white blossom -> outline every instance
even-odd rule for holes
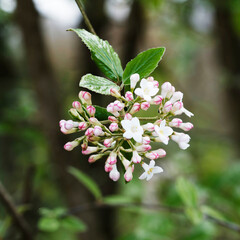
[[[171,139],[177,143],[181,149],[185,150],[186,149],[191,145],[188,144],[190,140],[190,136],[187,134],[174,132],[174,135],[171,136]]]
[[[163,120],[160,125],[160,126],[155,125],[155,131],[157,134],[161,142],[162,142],[167,145],[169,140],[169,136],[173,133],[173,131],[171,127],[166,126],[166,122],[167,121]]]
[[[142,180],[145,179],[148,181],[152,178],[154,174],[163,172],[163,169],[161,167],[157,166],[155,166],[155,161],[153,160],[151,160],[149,165],[148,165],[145,163],[142,164],[142,166],[145,171],[145,172],[138,178]]]

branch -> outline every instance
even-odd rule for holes
[[[94,33],[92,34],[97,35],[88,17],[87,16],[86,12],[85,11],[82,3],[81,0],[75,0],[81,12],[85,22],[91,33]],[[97,9],[96,10],[97,12]]]
[[[149,209],[157,211],[164,211],[176,214],[184,214],[186,209],[182,208],[164,205],[157,204],[137,203],[129,203],[111,204],[98,202],[94,202],[92,203],[88,203],[77,206],[73,208],[69,209],[66,215],[69,215],[87,211],[96,209],[109,208],[123,208],[140,207],[144,209]],[[234,231],[238,233],[240,233],[240,225],[230,222],[218,219],[206,214],[204,214],[204,218],[218,225]]]
[[[13,202],[12,198],[3,185],[0,180],[0,200],[2,201],[9,213],[12,217],[16,225],[22,233],[24,239],[28,240],[32,240],[34,239],[33,237],[29,226],[25,220],[18,212],[16,207]]]

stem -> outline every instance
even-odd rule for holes
[[[30,228],[28,224],[25,220],[18,212],[17,208],[14,204],[12,198],[5,188],[1,182],[0,183],[0,200],[2,201],[9,213],[13,219],[16,225],[22,233],[22,234],[26,240],[32,240],[34,239],[31,232]]]
[[[139,117],[138,116],[139,120],[155,120],[159,118],[158,116],[154,117]]]
[[[90,22],[89,18],[88,18],[83,6],[82,2],[80,1],[82,0],[75,0],[75,1],[77,4],[81,12],[85,22],[87,26],[92,34],[97,35],[91,23]],[[96,10],[97,12],[97,9]]]

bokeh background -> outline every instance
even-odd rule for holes
[[[65,152],[62,147],[72,136],[63,135],[59,130],[58,120],[68,118],[67,110],[71,107],[72,101],[77,100],[79,79],[86,73],[101,75],[92,61],[88,50],[74,33],[65,31],[69,28],[85,27],[79,10],[74,0],[0,0],[0,156],[0,180],[12,197],[17,207],[31,227],[35,234],[33,239],[46,240],[74,240],[78,239],[119,240],[209,240],[214,239],[235,240],[239,239],[239,233],[208,220],[193,221],[187,216],[164,210],[148,210],[140,208],[110,208],[88,209],[73,213],[86,224],[87,228],[83,231],[60,227],[55,231],[38,231],[38,223],[41,216],[39,209],[44,207],[50,209],[63,208],[67,209],[93,202],[94,198],[89,191],[68,172],[69,166],[75,166],[95,180],[105,196],[115,195],[115,201],[158,204],[176,207],[185,206],[176,184],[177,178],[182,177],[195,188],[201,206],[210,214],[222,219],[240,224],[240,98],[240,0],[234,0],[84,0],[86,11],[97,33],[100,37],[109,41],[121,58],[123,67],[141,51],[152,47],[165,46],[167,50],[163,59],[153,75],[160,82],[169,81],[179,90],[184,92],[184,106],[196,115],[191,120],[195,126],[191,133],[191,147],[185,151],[181,150],[173,143],[167,145],[167,156],[157,162],[164,168],[164,173],[154,177],[150,183],[138,180],[140,170],[136,171],[134,179],[131,183],[125,185],[123,177],[117,183],[113,183],[103,169],[103,160],[89,166],[86,158],[82,156],[80,147],[71,152]],[[25,239],[0,201],[0,239]],[[94,100],[103,106],[110,100],[94,95]]]

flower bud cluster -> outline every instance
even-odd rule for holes
[[[117,181],[120,177],[119,164],[123,165],[125,182],[132,181],[135,165],[141,165],[145,171],[138,179],[143,179],[150,180],[155,173],[160,173],[164,170],[159,166],[155,166],[155,160],[166,156],[166,151],[160,147],[158,150],[152,150],[151,142],[158,142],[167,145],[171,140],[177,143],[180,148],[184,150],[189,147],[190,136],[182,132],[175,131],[175,129],[180,129],[187,132],[193,128],[193,124],[189,122],[184,123],[178,116],[183,113],[190,117],[194,115],[185,108],[182,101],[183,97],[183,93],[176,91],[174,87],[168,82],[163,83],[160,88],[158,82],[151,77],[140,79],[140,75],[136,73],[130,76],[130,86],[131,90],[126,92],[123,97],[116,89],[110,89],[110,94],[117,99],[106,107],[109,116],[107,120],[101,121],[96,118],[97,109],[92,105],[91,94],[85,91],[80,91],[79,96],[79,101],[74,101],[69,112],[74,120],[60,120],[60,129],[64,134],[68,134],[78,132],[83,132],[82,136],[64,145],[65,150],[70,151],[79,145],[82,147],[82,154],[86,155],[90,155],[88,162],[92,163],[102,158],[105,159],[105,170],[113,181]],[[135,114],[141,110],[148,111],[152,105],[158,106],[158,111],[154,117],[136,117]],[[150,163],[145,163],[146,159],[149,159]]]

